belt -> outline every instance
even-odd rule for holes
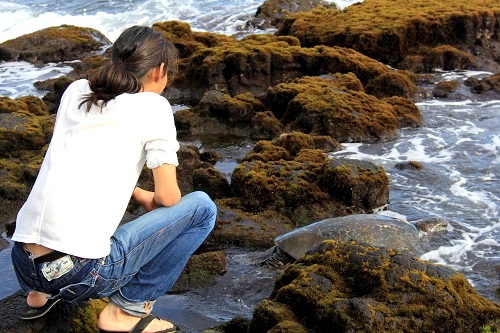
[[[43,255],[33,258],[34,263],[41,263],[54,261],[63,257],[67,255],[68,254],[57,251],[53,251]]]

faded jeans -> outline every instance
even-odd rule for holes
[[[74,302],[87,299],[109,297],[110,301],[131,315],[142,317],[150,313],[155,300],[169,291],[182,272],[189,258],[199,247],[214,227],[216,216],[216,207],[212,200],[203,192],[193,192],[183,197],[179,203],[171,207],[161,207],[119,227],[111,238],[111,251],[108,256],[98,259],[87,259],[71,256],[74,266],[71,271],[56,279],[47,282],[41,272],[42,263],[35,264],[22,244],[16,243],[12,250],[12,259],[20,286],[26,292],[35,290],[50,294],[54,297]],[[92,246],[91,239],[88,246]]]

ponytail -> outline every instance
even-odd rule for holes
[[[102,108],[111,100],[124,93],[136,93],[141,91],[143,87],[142,81],[149,70],[158,66],[164,63],[165,72],[163,74],[168,76],[170,83],[177,72],[177,63],[178,55],[174,45],[163,37],[161,33],[148,27],[134,26],[125,30],[115,42],[112,51],[112,58],[110,62],[104,65],[95,73],[89,77],[89,84],[92,92],[88,95],[84,96],[80,105],[86,104],[86,111],[89,112],[93,104]]]

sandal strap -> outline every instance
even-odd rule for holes
[[[149,314],[148,316],[141,318],[141,319],[134,327],[130,333],[140,333],[144,331],[144,330],[149,324],[152,321],[156,318],[156,316],[152,314]]]

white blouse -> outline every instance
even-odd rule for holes
[[[30,194],[17,216],[15,232],[12,239],[19,242],[40,244],[59,251],[85,258],[101,258],[110,253],[110,239],[122,218],[145,162],[149,168],[155,168],[165,163],[178,166],[177,152],[179,148],[171,106],[164,97],[152,92],[119,95],[102,109],[94,105],[88,114],[85,110],[86,105],[80,106],[82,96],[90,92],[88,80],[77,80],[69,86],[62,97],[56,119],[53,136],[38,176]]]

